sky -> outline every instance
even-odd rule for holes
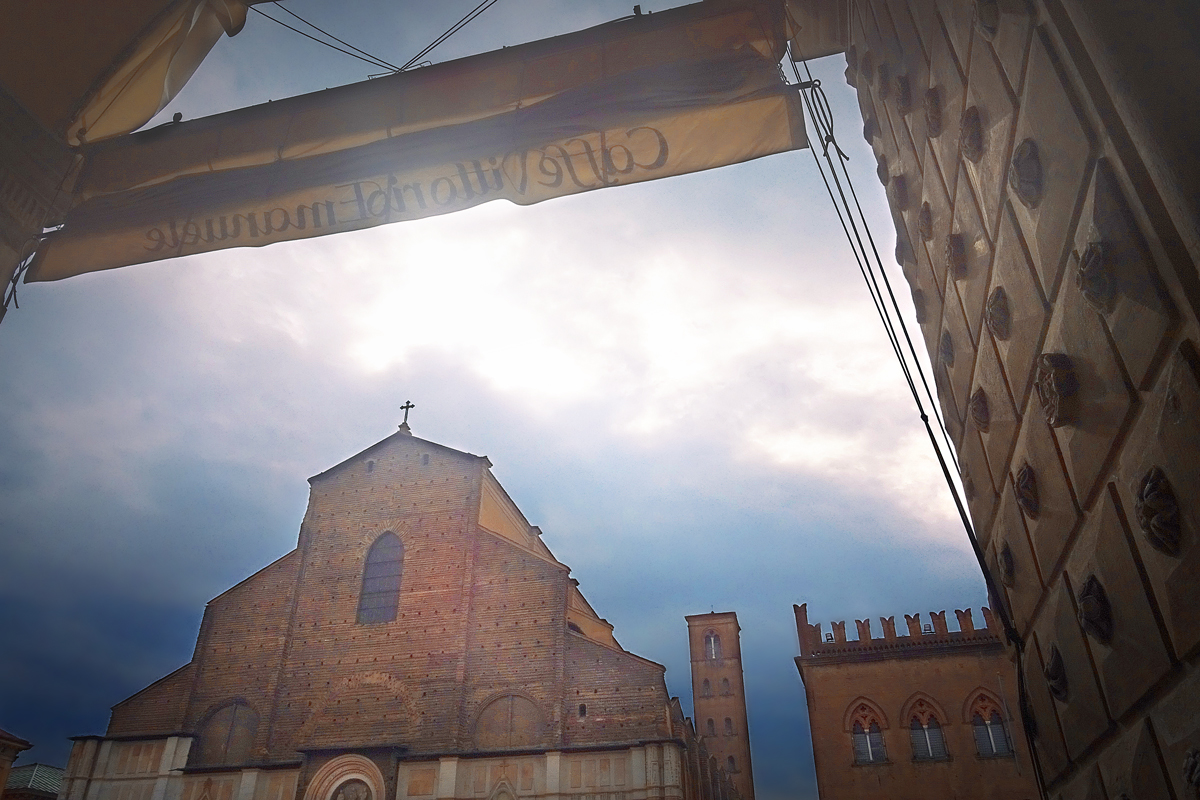
[[[205,602],[294,547],[307,496],[306,479],[396,431],[406,399],[416,404],[410,422],[417,436],[491,458],[494,473],[629,650],[666,665],[668,689],[691,709],[685,614],[733,610],[740,618],[756,788],[760,800],[816,797],[792,603],[807,603],[814,622],[982,606],[986,592],[918,415],[807,150],[701,173],[581,194],[525,208],[498,201],[451,215],[269,247],[234,249],[24,287],[0,328],[0,597],[0,726],[36,743],[18,762],[65,765],[72,735],[103,733],[111,706],[189,660]],[[364,79],[373,69],[252,14],[243,33],[221,41],[178,97],[151,124],[180,111],[186,119]],[[391,0],[292,0],[286,6],[357,46],[391,61],[405,61],[475,5]],[[438,62],[578,29],[630,13],[629,3],[503,0],[430,56]],[[892,253],[894,233],[841,55],[812,62],[833,107],[837,133],[882,254]],[[899,268],[885,257],[893,282],[903,283]]]

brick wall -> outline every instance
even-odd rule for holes
[[[193,681],[192,666],[188,664],[113,707],[108,728],[109,736],[159,734],[183,730],[184,718],[191,685]]]

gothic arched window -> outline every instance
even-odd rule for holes
[[[728,678],[722,678],[721,683],[721,695],[732,695],[730,683]]]
[[[724,735],[730,736],[734,734],[733,728],[733,724],[731,718],[727,717],[724,720]]]
[[[942,727],[936,718],[931,716],[924,723],[919,717],[915,716],[910,721],[910,736],[914,760],[940,760],[948,758]]]
[[[870,719],[865,726],[862,720],[855,721],[852,731],[855,760],[855,764],[868,764],[885,762],[887,758],[880,726],[876,720]]]
[[[404,549],[401,540],[393,532],[386,532],[373,543],[366,556],[356,622],[363,624],[390,622],[396,618],[403,565]]]
[[[706,658],[710,660],[718,660],[722,658],[721,643],[720,638],[714,631],[710,631],[705,634],[704,641]]]
[[[715,736],[716,734],[715,723],[713,719],[709,718],[706,723],[706,732],[708,736]]]
[[[702,685],[702,690],[701,695],[704,697],[712,697],[712,691],[711,684],[709,679],[704,679]]]
[[[732,755],[727,757],[727,771],[732,773],[737,771],[735,758]]]
[[[250,706],[241,701],[235,701],[213,712],[196,733],[198,741],[189,760],[191,766],[235,765],[248,762],[257,731],[259,716]]]
[[[982,757],[1009,757],[1013,755],[1013,749],[999,705],[991,698],[981,692],[971,707],[973,731],[978,754]]]

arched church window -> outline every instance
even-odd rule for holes
[[[715,632],[710,631],[705,634],[704,642],[706,658],[710,660],[718,660],[722,658],[721,643],[720,638]]]
[[[998,704],[991,698],[981,692],[972,705],[972,726],[978,754],[982,757],[1009,757],[1013,755],[1012,744]]]
[[[876,720],[872,719],[865,726],[862,720],[855,720],[852,730],[855,764],[870,764],[886,762],[887,758],[880,726]]]
[[[732,755],[727,757],[727,771],[732,773],[737,771],[735,758]]]
[[[373,543],[367,554],[365,562],[357,618],[359,625],[394,621],[397,613],[404,553],[402,541],[393,532],[386,532]]]
[[[722,678],[721,685],[721,695],[732,695],[731,689],[730,682],[728,678]]]
[[[702,685],[702,690],[701,695],[704,697],[712,697],[712,690],[711,683],[709,679],[704,679]]]
[[[249,705],[239,700],[224,706],[209,716],[197,732],[197,743],[194,747],[189,762],[191,766],[224,765],[242,764],[248,762],[257,731],[259,716]]]
[[[706,732],[708,736],[715,736],[716,734],[715,723],[713,719],[709,718],[706,723]]]
[[[731,718],[727,717],[724,720],[724,735],[730,736],[734,734],[733,726]]]

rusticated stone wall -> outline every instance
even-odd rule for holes
[[[896,256],[910,285],[976,530],[1002,597],[1027,645],[1024,659],[1040,761],[1051,797],[1196,797],[1200,782],[1200,367],[1197,318],[1196,113],[1193,97],[1172,96],[1168,86],[1192,87],[1200,64],[1195,6],[1186,3],[1126,4],[1064,0],[849,0],[846,79],[857,89],[866,135],[876,154],[897,230]]]

